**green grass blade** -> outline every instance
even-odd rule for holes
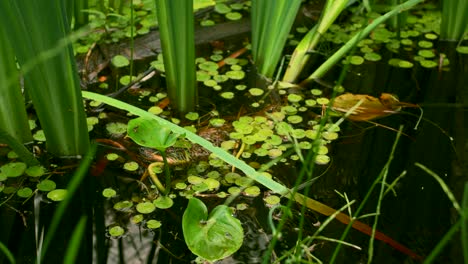
[[[435,173],[434,172],[423,165],[419,163],[416,162],[415,165],[430,175],[437,181],[444,192],[452,203],[453,207],[457,210],[457,212],[461,213],[461,208],[459,204],[456,200],[455,197],[448,186],[447,185],[442,178]]]
[[[354,214],[354,219],[356,219],[359,215],[363,209],[365,205],[369,199],[374,189],[384,177],[388,172],[389,167],[393,159],[396,148],[402,131],[402,127],[400,127],[388,159],[385,165],[370,187],[362,201],[357,209]],[[329,263],[335,263],[336,259],[341,248],[341,244],[338,244],[335,249]],[[340,238],[341,241],[344,241],[350,230],[352,225],[352,222],[348,224],[348,225]],[[375,235],[375,226],[373,226],[371,240],[372,241]],[[369,248],[370,252],[373,249]]]
[[[283,49],[301,3],[301,0],[291,0],[287,1],[279,0],[252,0],[252,54],[259,73],[271,79],[281,58]]]
[[[168,93],[171,103],[179,112],[184,113],[194,110],[197,98],[196,81],[195,58],[194,29],[193,0],[155,0],[162,48]]]
[[[69,43],[55,56],[40,61],[30,70],[24,74],[25,87],[32,100],[47,140],[47,148],[50,153],[60,156],[70,156],[81,155],[87,152],[89,144],[85,114],[80,91],[79,79],[71,46]],[[15,47],[15,54],[21,67],[33,60],[41,54],[53,49],[65,40],[70,28],[64,13],[63,1],[33,0],[6,0],[0,2],[0,23],[10,26],[5,27],[10,45]]]
[[[302,84],[304,84],[320,78],[337,63],[361,40],[367,36],[379,25],[385,21],[393,16],[398,14],[424,1],[425,0],[410,0],[397,6],[392,10],[381,16],[377,18],[370,24],[365,28],[357,33],[342,47],[337,51],[329,58],[305,80]]]
[[[15,264],[16,262],[13,255],[9,249],[0,241],[0,251],[3,252],[3,253],[9,261],[10,263]]]
[[[462,203],[461,226],[461,236],[462,246],[464,258],[464,264],[468,264],[468,182],[465,183],[463,198]]]
[[[74,230],[64,258],[64,262],[62,263],[69,264],[75,264],[76,262],[76,258],[79,252],[81,242],[86,226],[87,217],[86,216],[82,216],[79,221]]]
[[[67,186],[67,194],[65,199],[58,205],[56,210],[53,216],[42,247],[42,258],[43,258],[53,238],[61,220],[67,208],[70,203],[72,198],[80,185],[81,182],[87,174],[89,167],[90,167],[96,152],[97,146],[96,144],[92,144],[89,150],[84,157]]]
[[[453,237],[459,229],[461,224],[461,219],[459,219],[447,232],[444,236],[437,244],[433,250],[431,252],[425,259],[423,263],[426,264],[434,263],[436,259],[437,256],[441,253],[443,249],[453,238]]]
[[[459,41],[468,30],[468,0],[443,0],[442,3],[442,12],[440,30],[440,35],[441,39],[446,40],[455,41]]]
[[[307,62],[310,56],[309,51],[314,50],[319,41],[321,36],[326,33],[329,27],[333,24],[336,19],[347,6],[348,0],[327,0],[327,1],[317,26],[310,30],[308,34],[303,38],[296,48],[292,56],[286,72],[283,78],[283,81],[294,83],[297,79],[303,68]]]
[[[23,143],[31,142],[33,139],[29,127],[28,120],[24,104],[24,99],[21,92],[19,78],[15,82],[11,83],[8,82],[10,76],[15,75],[19,77],[19,75],[14,73],[18,73],[14,55],[14,51],[7,40],[8,36],[3,27],[0,27],[0,126],[13,137],[20,142]],[[1,137],[0,139],[0,143],[6,143]]]

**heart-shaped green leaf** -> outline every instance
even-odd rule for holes
[[[190,198],[182,219],[184,237],[189,249],[195,254],[209,261],[215,261],[229,256],[238,250],[242,244],[244,235],[240,221],[232,216],[231,210],[228,206],[222,205],[216,206],[208,217],[208,209],[203,202],[196,198]]]
[[[134,119],[130,120],[128,124],[127,129],[128,136],[138,144],[142,146],[156,149],[160,151],[164,151],[169,147],[175,144],[176,140],[181,135],[179,134],[172,133],[170,129],[160,125],[156,120],[139,117]]]

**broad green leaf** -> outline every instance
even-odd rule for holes
[[[191,198],[187,207],[184,213],[182,221],[184,238],[190,250],[195,254],[209,261],[214,261],[228,257],[239,249],[242,244],[244,235],[240,221],[233,216],[230,208],[225,205],[220,205],[214,208],[212,212],[208,216],[208,210],[204,203],[200,200],[195,198]]]
[[[145,147],[148,147],[163,151],[175,143],[180,134],[172,133],[170,129],[159,124],[156,120],[143,118],[140,117],[129,121],[127,130],[128,136],[138,144]]]

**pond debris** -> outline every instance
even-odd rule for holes
[[[375,119],[380,118],[399,112],[404,107],[415,107],[419,108],[419,106],[415,104],[400,102],[396,96],[388,93],[382,93],[379,98],[364,94],[356,94],[346,93],[338,96],[334,99],[332,109],[337,112],[344,114],[346,113],[361,100],[363,100],[362,104],[350,114],[347,118],[353,121],[369,121]]]

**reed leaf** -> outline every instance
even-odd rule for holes
[[[197,98],[195,60],[194,27],[193,0],[155,0],[156,4],[156,8],[162,47],[168,94],[171,103],[179,112],[184,113],[194,110]]]
[[[458,41],[462,39],[464,34],[468,32],[468,0],[442,0],[442,13],[440,29],[440,35],[441,39],[451,41]]]
[[[48,249],[56,232],[63,217],[68,207],[79,187],[84,178],[88,175],[88,171],[92,163],[96,153],[97,148],[97,144],[91,144],[88,151],[82,160],[78,168],[74,173],[69,182],[67,186],[67,193],[65,199],[59,203],[55,211],[46,234],[42,248],[42,260],[44,260],[44,256]]]
[[[348,2],[354,1],[352,0],[327,0],[327,1],[318,23],[317,26],[313,27],[300,42],[292,55],[290,62],[286,71],[283,78],[283,81],[292,83],[296,82],[298,77],[308,60],[310,56],[310,51],[314,50],[319,41],[321,36],[327,31],[329,27],[333,24],[336,19],[346,7]]]
[[[331,56],[305,80],[300,85],[304,85],[314,80],[322,77],[356,45],[361,40],[368,36],[376,27],[390,18],[404,11],[409,9],[418,4],[425,1],[423,0],[410,0],[406,2],[397,6],[392,10],[377,18],[371,23],[366,27],[362,30],[358,32],[342,47]]]
[[[24,104],[24,99],[21,92],[19,78],[14,82],[8,82],[9,77],[18,71],[12,49],[7,40],[7,35],[3,27],[0,27],[0,126],[6,132],[19,142],[23,143],[32,142],[32,136],[29,127],[28,120]],[[7,143],[4,139],[0,137],[0,143]]]
[[[299,8],[301,3],[301,0],[291,0],[287,1],[279,0],[253,0],[251,9],[252,15],[252,52],[254,61],[257,67],[258,72],[268,78],[272,78],[278,63],[281,58],[283,49]]]
[[[39,61],[30,71],[24,73],[24,87],[31,98],[47,140],[47,148],[50,153],[59,156],[73,156],[85,154],[89,146],[89,137],[87,131],[86,119],[80,91],[79,79],[71,45],[67,44],[56,56]],[[6,0],[0,2],[0,23],[9,26],[4,28],[8,37],[7,41],[14,49],[20,68],[41,55],[61,44],[65,40],[69,30],[69,24],[64,13],[64,2],[60,1],[36,0]]]

